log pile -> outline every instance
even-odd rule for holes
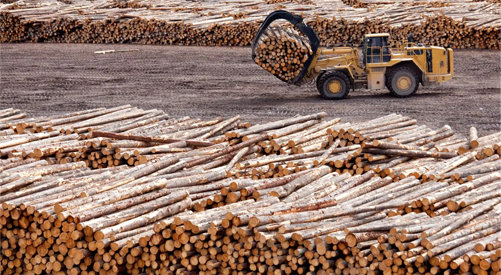
[[[300,116],[254,125],[243,124],[240,117],[211,119],[173,118],[158,110],[143,110],[126,105],[107,109],[102,108],[49,117],[28,118],[19,109],[0,110],[0,203],[0,273],[5,274],[115,274],[119,273],[138,274],[228,274],[236,272],[266,274],[367,274],[392,273],[497,274],[501,261],[501,171],[500,154],[501,132],[480,136],[476,132],[467,138],[446,127],[431,129],[408,117],[392,114],[364,122],[352,123],[326,117],[325,113]],[[135,166],[121,165],[91,169],[86,162],[74,158],[65,163],[57,163],[51,149],[64,153],[77,152],[85,142],[99,142],[105,149],[139,153],[146,161]]]
[[[131,1],[97,0],[90,4],[85,0],[61,1],[50,1],[43,5],[20,0],[13,3],[0,4],[0,32],[1,42],[119,43],[162,44],[169,45],[232,46],[247,46],[251,44],[261,22],[272,10],[283,9],[302,15],[307,23],[313,26],[318,35],[323,46],[330,46],[339,44],[360,45],[364,34],[376,32],[390,32],[393,38],[398,41],[405,40],[411,32],[417,42],[433,45],[460,48],[500,49],[500,31],[501,21],[499,14],[500,4],[490,1],[406,1],[402,0],[386,1],[333,1],[327,5],[322,1],[283,1],[257,2],[252,0],[230,1],[226,3],[217,3],[213,1],[202,1],[188,2],[179,0],[171,1]]]

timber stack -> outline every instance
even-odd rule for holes
[[[446,47],[461,48],[500,49],[500,34],[501,20],[499,16],[500,3],[493,0],[476,2],[472,0],[458,1],[416,1],[396,0],[392,1],[356,0],[335,0],[326,5],[324,1],[311,0],[263,1],[246,0],[225,2],[203,1],[188,2],[181,0],[173,0],[168,2],[97,0],[91,5],[86,0],[54,1],[41,5],[35,2],[17,0],[10,3],[0,2],[0,42],[116,43],[134,43],[147,44],[217,46],[247,46],[251,44],[261,22],[272,10],[283,9],[302,16],[307,24],[311,25],[317,33],[323,46],[346,45],[361,45],[364,34],[379,32],[389,32],[394,40],[405,41],[411,32],[416,42]]]
[[[322,113],[299,116],[253,125],[242,122],[240,116],[202,120],[188,117],[174,118],[159,110],[145,110],[126,105],[113,108],[100,108],[46,117],[29,117],[18,109],[0,110],[0,246],[0,273],[5,274],[145,274],[228,274],[232,273],[281,274],[380,274],[391,273],[496,274],[500,272],[501,256],[501,148],[501,132],[481,136],[473,128],[467,138],[447,126],[431,129],[406,116],[393,114],[358,123],[345,122]],[[131,166],[123,163],[93,167],[79,157],[67,157],[63,164],[57,156],[80,152],[81,148],[100,153],[100,160],[104,157],[103,149],[143,158],[144,162]]]

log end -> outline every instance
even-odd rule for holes
[[[104,234],[100,231],[98,231],[94,233],[94,239],[97,241],[102,241],[100,240],[104,239]]]
[[[352,233],[350,233],[346,235],[345,240],[346,244],[350,247],[355,247],[357,244],[357,240],[356,236]]]
[[[249,220],[248,225],[250,228],[254,228],[258,226],[260,222],[259,219],[260,218],[255,217],[251,217]]]
[[[471,148],[473,149],[478,147],[479,146],[479,142],[476,140],[471,140],[469,143],[470,148]]]
[[[54,210],[56,214],[59,214],[64,211],[64,209],[60,204],[56,203],[54,206]]]

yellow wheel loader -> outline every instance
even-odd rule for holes
[[[390,41],[390,35],[386,33],[368,34],[364,36],[361,56],[357,47],[319,47],[319,39],[315,32],[307,25],[303,21],[301,17],[282,10],[278,10],[268,15],[261,25],[252,45],[252,57],[256,63],[261,64],[256,57],[257,46],[262,40],[271,25],[281,28],[286,32],[286,25],[295,32],[294,37],[300,36],[303,44],[308,47],[309,52],[296,76],[286,82],[291,84],[300,85],[316,81],[316,86],[321,96],[327,99],[341,99],[346,97],[350,90],[360,87],[365,87],[371,90],[388,89],[392,95],[399,97],[406,97],[416,93],[419,84],[425,85],[432,82],[443,82],[451,79],[454,74],[452,49],[434,46],[426,46],[409,42],[394,43]]]

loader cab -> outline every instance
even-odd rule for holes
[[[387,33],[379,33],[377,34],[368,34],[364,36],[363,50],[364,60],[364,65],[376,63],[381,63],[390,62],[391,56],[389,45],[388,46],[389,34]]]

